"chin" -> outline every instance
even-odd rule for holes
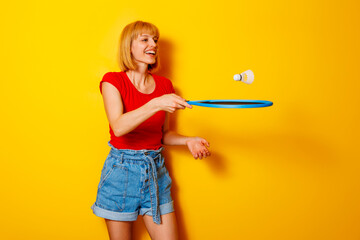
[[[151,65],[156,63],[156,60],[152,61],[147,61],[146,63],[150,65]]]

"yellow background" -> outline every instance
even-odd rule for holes
[[[0,239],[62,240],[67,239],[108,239],[104,220],[93,215],[90,207],[95,200],[101,168],[108,152],[108,126],[98,85],[104,73],[119,70],[117,61],[118,41],[122,28],[133,20],[150,21],[159,27],[162,69],[159,74],[171,79],[178,93],[188,100],[211,99],[261,99],[273,101],[275,105],[269,108],[232,110],[195,107],[191,110],[179,111],[171,121],[172,128],[185,135],[205,137],[211,144],[212,157],[205,160],[194,160],[184,147],[170,147],[166,149],[167,165],[174,182],[173,194],[182,239],[305,240],[360,240],[359,115],[359,36],[359,4],[352,0],[334,1],[260,1],[147,1],[7,1],[1,8],[1,127],[1,195],[0,202],[1,210]],[[232,81],[233,75],[252,68],[256,80],[250,85]],[[135,225],[135,239],[149,239],[140,217]]]

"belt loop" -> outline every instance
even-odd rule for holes
[[[120,158],[120,164],[122,164],[123,163],[124,153],[121,153]]]

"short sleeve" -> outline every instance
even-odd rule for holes
[[[107,82],[113,85],[119,90],[120,88],[120,84],[118,79],[114,72],[107,72],[103,77],[101,81],[100,82],[99,89],[100,87],[100,91],[102,94],[102,84],[103,82]]]
[[[159,77],[162,81],[163,87],[164,85],[165,93],[168,94],[175,93],[175,91],[172,83],[171,80],[170,80],[167,78],[163,77]]]

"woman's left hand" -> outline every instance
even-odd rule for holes
[[[186,144],[189,150],[192,154],[195,159],[199,158],[200,159],[205,158],[211,155],[208,149],[208,147],[210,147],[209,143],[204,139],[199,137],[191,137],[190,139],[186,141]]]

